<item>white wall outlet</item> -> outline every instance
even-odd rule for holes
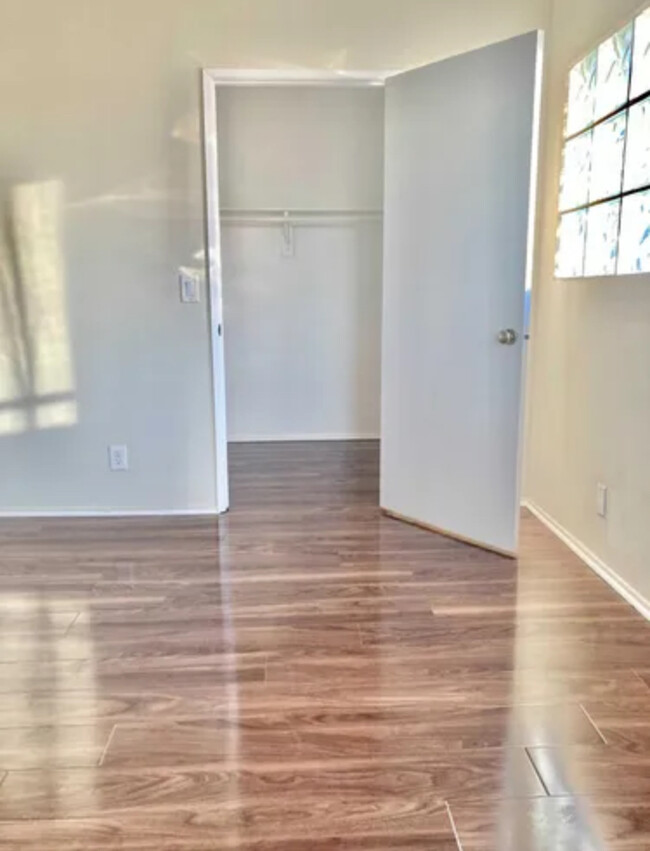
[[[608,493],[606,485],[599,483],[597,485],[597,498],[596,496],[597,511],[598,515],[604,518],[607,517],[608,499]]]
[[[128,450],[126,445],[111,445],[108,447],[109,465],[110,471],[126,471],[129,469],[128,460]]]
[[[185,267],[179,268],[179,278],[180,298],[183,303],[198,303],[200,300],[200,286],[202,278],[202,273],[200,269]]]

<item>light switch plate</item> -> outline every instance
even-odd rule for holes
[[[200,270],[180,267],[179,272],[179,278],[180,298],[183,303],[198,303],[200,300],[200,284],[202,276]]]
[[[109,463],[110,470],[114,472],[127,471],[129,467],[128,462],[128,450],[126,445],[109,445],[108,449]]]
[[[597,483],[597,511],[598,515],[604,518],[607,516],[607,498],[608,494],[607,490],[607,486],[601,483]]]

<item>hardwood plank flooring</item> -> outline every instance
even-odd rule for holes
[[[462,851],[593,851],[604,849],[611,851],[634,851],[650,848],[650,803],[641,801],[632,803],[601,798],[567,797],[547,797],[530,799],[510,799],[462,803],[452,806],[454,819]]]
[[[650,802],[650,752],[641,753],[621,751],[612,746],[598,747],[572,745],[561,748],[536,747],[529,749],[529,753],[538,775],[550,795],[558,796],[575,795],[598,795],[604,797],[641,799]]]
[[[374,442],[237,445],[231,448],[232,511],[222,518],[0,521],[0,849],[35,851],[216,851],[223,848],[245,851],[613,851],[650,850],[650,627],[528,513],[522,519],[522,554],[515,562],[382,516],[378,508],[378,447]]]

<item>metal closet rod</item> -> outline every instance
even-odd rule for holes
[[[320,224],[324,222],[361,221],[380,219],[383,215],[383,211],[371,209],[294,209],[288,208],[266,209],[235,209],[225,208],[220,211],[221,218],[224,223],[277,224]]]

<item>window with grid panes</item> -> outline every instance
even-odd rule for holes
[[[560,211],[555,275],[560,278],[633,274],[650,271],[650,7],[578,63],[570,72],[559,205]]]

